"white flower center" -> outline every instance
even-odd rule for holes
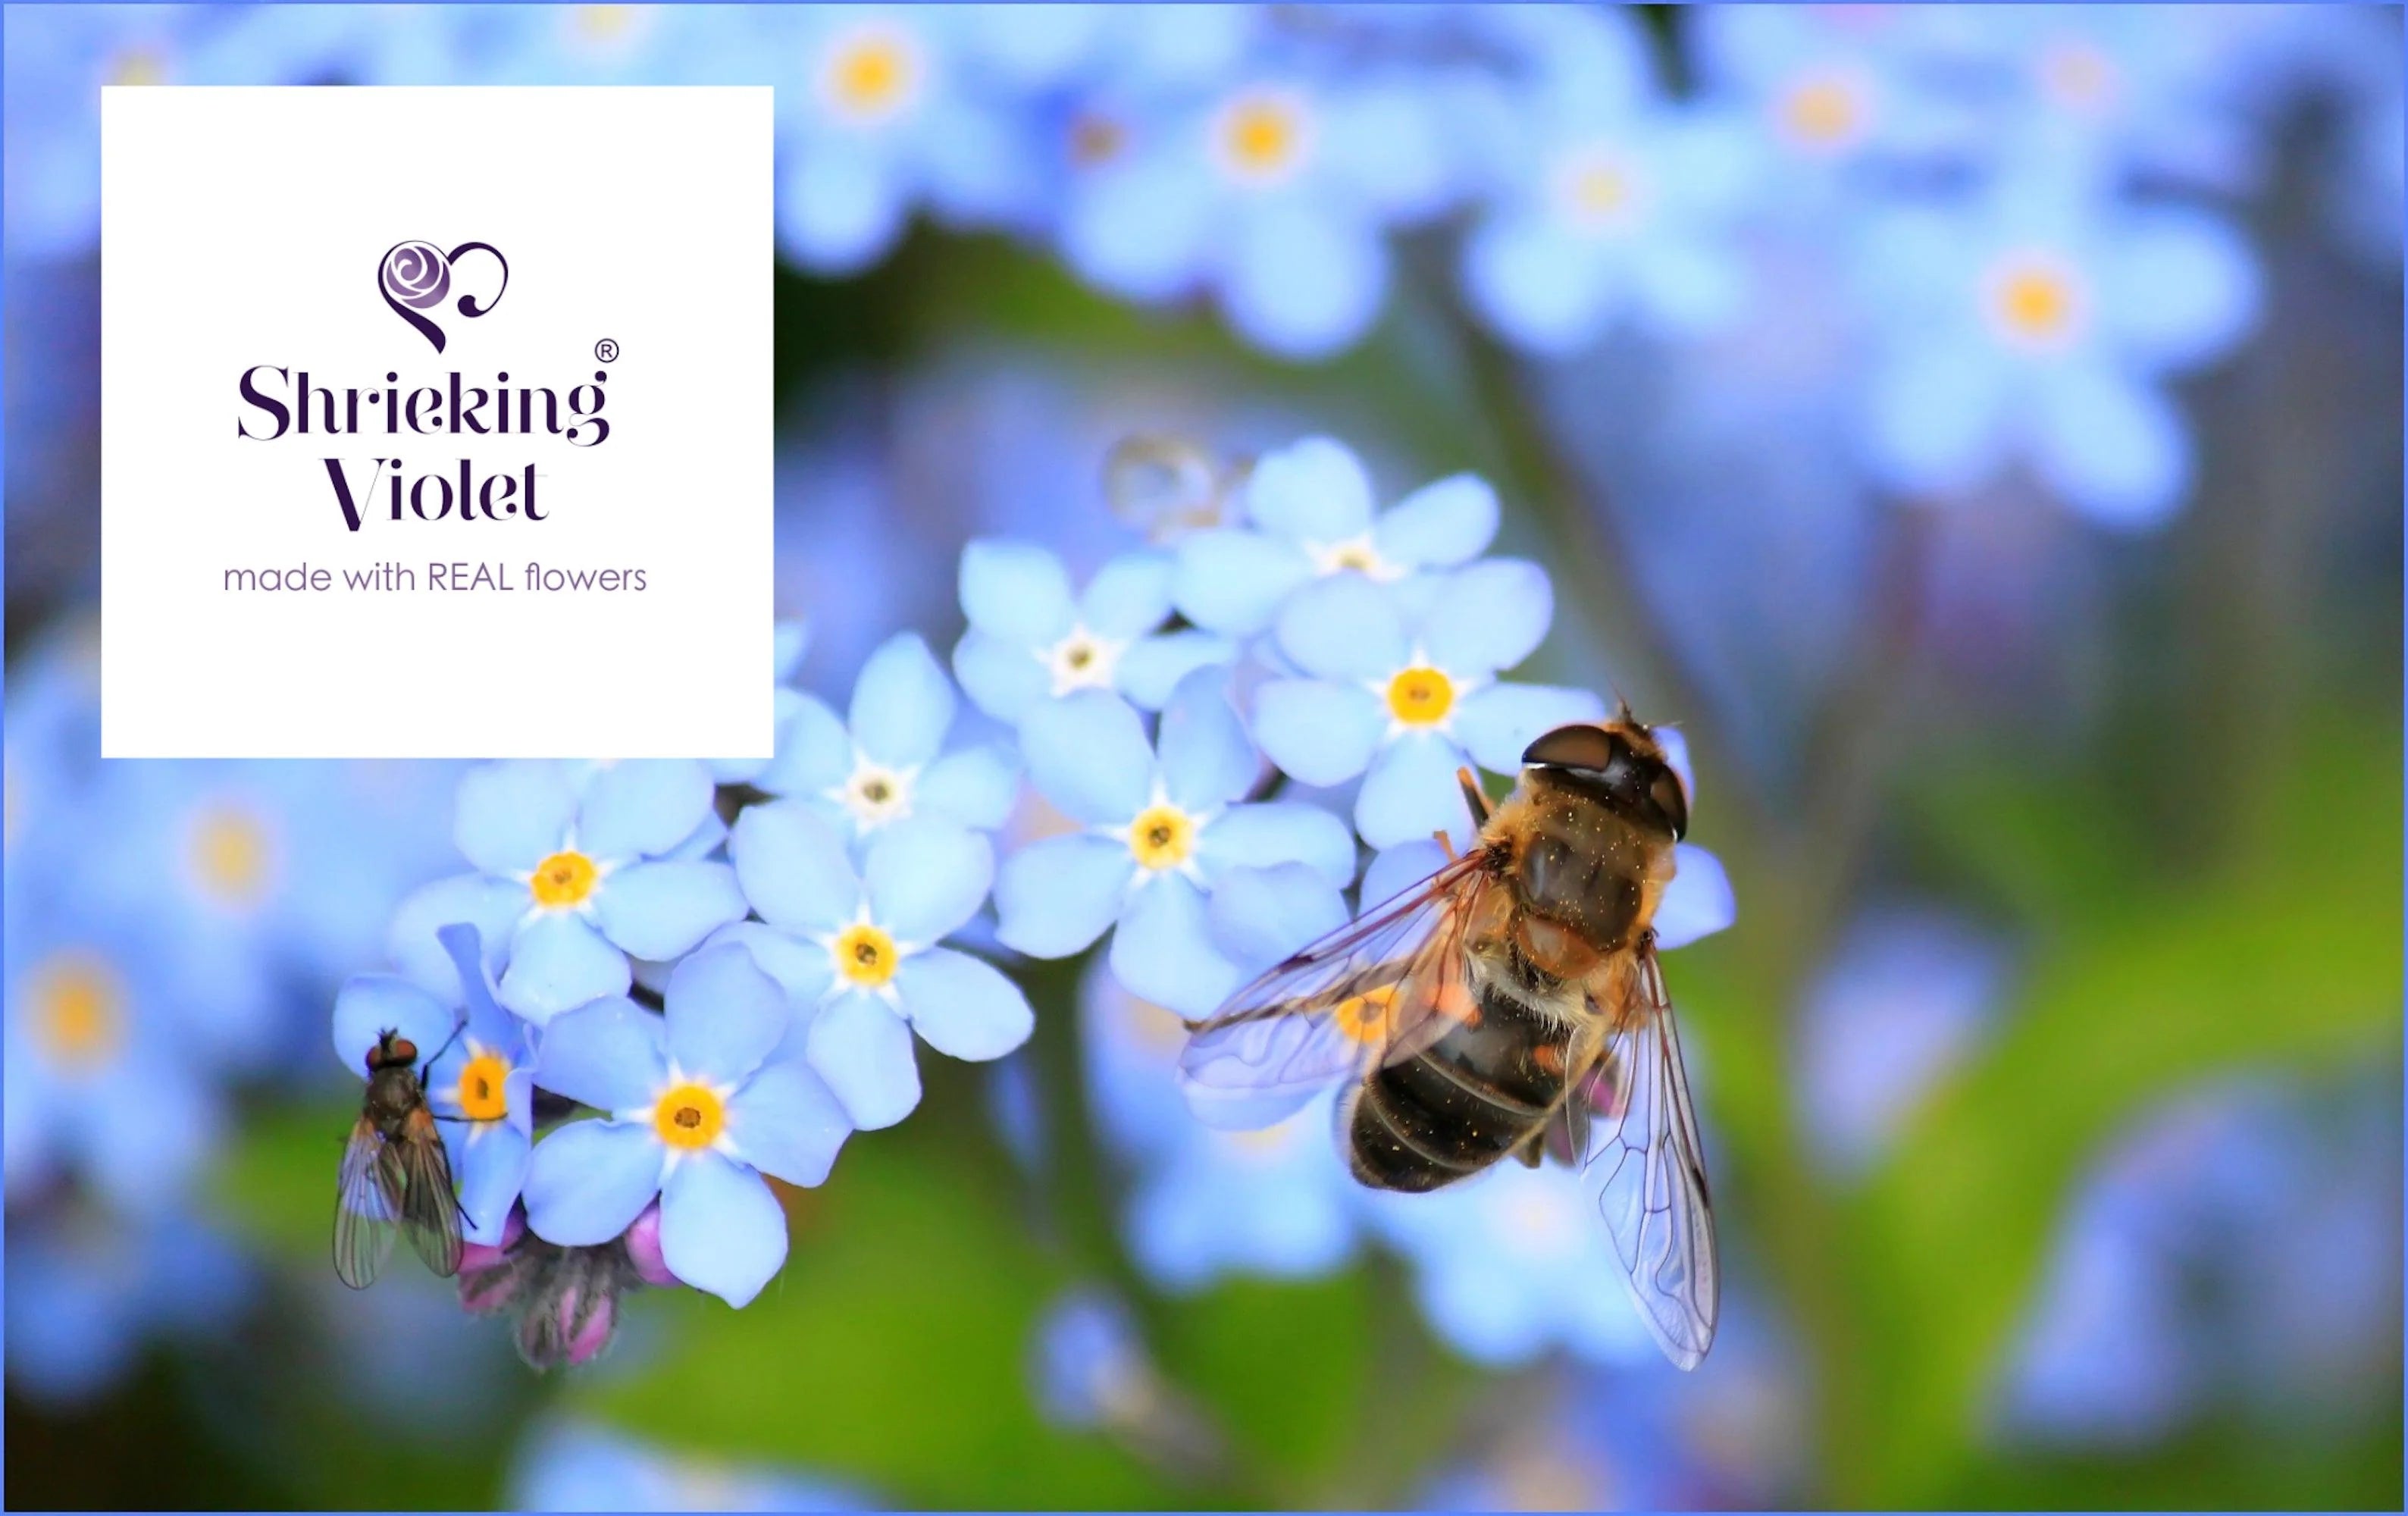
[[[1119,661],[1130,643],[1100,636],[1075,623],[1068,635],[1051,647],[1039,650],[1037,655],[1049,670],[1052,694],[1058,697],[1084,688],[1111,688]]]
[[[855,765],[849,778],[824,794],[846,808],[860,832],[868,832],[911,814],[911,796],[919,768],[899,769],[881,765],[856,751]]]
[[[1584,146],[1562,156],[1552,176],[1555,200],[1562,220],[1577,230],[1594,236],[1627,233],[1643,219],[1649,197],[1647,181],[1638,164],[1628,154],[1607,143]]]
[[[1377,582],[1391,582],[1406,576],[1407,568],[1385,558],[1378,550],[1372,533],[1368,530],[1354,537],[1326,543],[1305,543],[1304,549],[1318,577],[1327,577],[1349,570],[1358,572]]]

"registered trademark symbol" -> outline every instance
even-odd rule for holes
[[[600,340],[595,345],[594,353],[596,361],[607,364],[613,362],[619,355],[619,346],[614,339],[605,338]]]

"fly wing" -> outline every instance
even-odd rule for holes
[[[1447,1028],[1447,1017],[1471,1013],[1464,949],[1466,928],[1490,882],[1478,851],[1460,856],[1383,905],[1291,956],[1240,991],[1213,1016],[1195,1024],[1181,1059],[1179,1078],[1192,1109],[1206,1124],[1235,1129],[1270,1125],[1295,1112],[1321,1090],[1378,1062],[1397,1062],[1426,1047]]]
[[[1613,1024],[1591,1094],[1586,1138],[1578,1149],[1641,1319],[1669,1358],[1683,1370],[1696,1367],[1711,1348],[1719,1315],[1719,1266],[1707,1176],[1674,1015],[1652,946],[1641,949],[1635,963],[1617,968],[1618,981],[1592,1002]]]
[[[454,1192],[447,1152],[431,1113],[423,1105],[407,1119],[403,1139],[396,1145],[405,1177],[400,1216],[402,1228],[419,1255],[438,1277],[456,1275],[463,1258],[462,1211]]]
[[[347,1142],[340,1169],[333,1247],[334,1263],[338,1278],[350,1288],[364,1289],[376,1280],[392,1251],[398,1223],[402,1217],[407,1182],[399,1157],[364,1115],[355,1124]]]

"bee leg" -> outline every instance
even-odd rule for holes
[[[1478,785],[1470,769],[1467,766],[1456,769],[1456,777],[1475,825],[1484,827],[1489,818],[1489,808],[1485,797]]]

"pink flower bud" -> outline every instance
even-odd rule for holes
[[[661,1214],[659,1203],[656,1199],[643,1210],[624,1234],[624,1243],[627,1255],[644,1283],[660,1288],[673,1287],[681,1283],[666,1264],[660,1237]]]

